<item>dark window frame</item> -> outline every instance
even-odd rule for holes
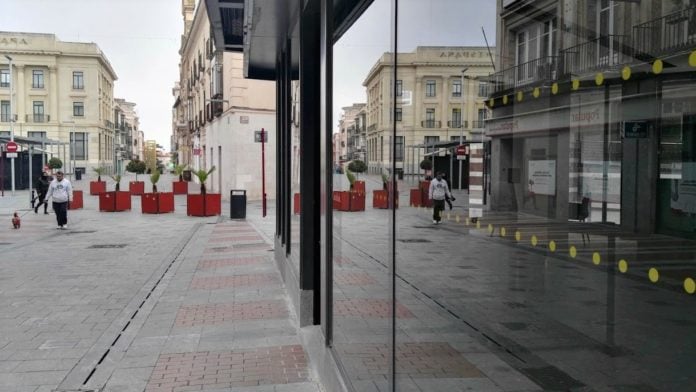
[[[44,74],[43,70],[32,70],[32,88],[37,89],[41,89],[45,88],[44,78]]]
[[[436,86],[437,84],[435,80],[431,79],[427,80],[426,81],[425,92],[425,96],[428,97],[435,97],[437,96],[436,91]]]
[[[73,102],[73,117],[84,117],[85,115],[85,111],[84,102],[80,101],[77,101]]]
[[[84,90],[84,72],[82,71],[73,71],[73,82],[72,86],[73,90]]]
[[[9,68],[2,68],[4,69],[0,69],[0,87],[3,88],[9,88],[11,83],[10,78],[10,72]]]

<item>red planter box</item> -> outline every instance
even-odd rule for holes
[[[145,183],[142,181],[130,181],[129,184],[129,190],[131,194],[131,195],[135,195],[139,196],[145,193]]]
[[[125,191],[111,191],[109,192],[104,192],[99,194],[99,210],[105,212],[111,212],[126,211],[131,209],[131,196],[129,192]]]
[[[333,208],[342,211],[365,211],[365,194],[363,193],[344,191],[334,191],[333,196]]]
[[[98,195],[101,193],[106,192],[106,182],[104,181],[91,181],[90,184],[90,195]]]
[[[430,182],[429,180],[427,181],[420,181],[419,186],[419,188],[421,192],[421,205],[425,207],[432,207],[432,201],[429,197],[429,192]]]
[[[184,194],[188,194],[188,182],[184,181],[175,181],[173,182],[172,183],[173,188],[173,192],[175,195]]]
[[[352,192],[360,193],[365,194],[366,192],[366,190],[365,181],[360,181],[356,180],[354,183],[353,189]]]
[[[380,209],[386,209],[390,208],[389,192],[385,190],[374,190],[373,193],[373,207]],[[398,208],[398,191],[395,195],[394,208]]]
[[[422,193],[420,189],[410,189],[410,197],[409,204],[414,207],[420,207],[422,204]]]
[[[293,208],[294,214],[299,215],[301,211],[300,206],[300,194],[295,192],[293,200],[294,201]]]
[[[174,211],[174,193],[170,192],[164,192],[160,193],[144,193],[141,198],[141,207],[142,213],[151,214],[169,213]]]
[[[189,194],[187,197],[187,216],[215,216],[221,214],[221,194],[217,193],[205,194],[205,200],[202,194]]]
[[[81,190],[74,190],[73,193],[73,197],[68,206],[68,209],[73,210],[78,209],[82,209],[83,207],[83,191]]]

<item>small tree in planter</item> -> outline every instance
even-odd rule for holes
[[[136,177],[136,181],[129,181],[129,190],[131,194],[136,195],[142,195],[144,192],[144,182],[138,180],[138,174],[142,174],[146,171],[146,166],[145,162],[136,159],[129,162],[127,166],[126,165],[126,170],[130,172],[135,173]]]
[[[90,181],[90,195],[98,195],[103,192],[106,192],[106,182],[101,180],[101,176],[105,171],[105,167],[95,167],[97,168],[92,168],[94,172],[96,172],[98,176],[97,181]]]
[[[173,194],[188,194],[188,182],[184,181],[183,174],[187,167],[187,165],[183,164],[177,164],[174,168],[175,173],[178,177],[178,181],[174,181],[172,184],[173,188]]]
[[[203,169],[193,172],[200,182],[200,194],[189,194],[187,197],[187,214],[190,216],[210,216],[219,215],[221,212],[221,194],[217,193],[208,195],[205,183],[210,175],[215,169],[215,165],[207,171]]]
[[[420,168],[425,171],[425,174],[427,178],[427,172],[432,170],[432,160],[426,158],[426,159],[420,162]]]
[[[141,198],[141,209],[143,213],[166,213],[174,211],[174,194],[171,192],[165,192],[159,193],[156,185],[160,178],[161,173],[156,169],[150,176],[150,180],[152,184],[153,192],[151,193],[144,193]]]
[[[120,191],[120,182],[122,178],[120,174],[118,174],[110,177],[115,181],[115,191],[103,192],[99,194],[99,210],[109,212],[122,211],[131,210],[131,202],[130,193],[127,191]]]
[[[364,187],[362,192],[355,190],[356,183],[355,174],[350,170],[346,168],[345,173],[350,185],[350,191],[335,191],[333,195],[333,200],[334,208],[343,211],[364,211],[365,207],[365,198]]]
[[[63,167],[63,163],[62,162],[59,158],[55,157],[53,157],[49,159],[48,164],[49,168],[50,168],[53,170],[59,169]]]
[[[349,163],[347,172],[348,171],[356,174],[356,178],[359,178],[359,174],[365,172],[367,169],[367,165],[361,160],[354,160]],[[355,192],[365,194],[366,190],[364,181],[354,180],[351,189]]]
[[[430,176],[427,175],[427,172],[432,170],[433,166],[432,160],[425,158],[420,164],[420,168],[426,172],[426,176],[424,181],[420,181],[419,185],[420,193],[420,204],[426,207],[432,207],[432,200],[429,199],[429,194]]]

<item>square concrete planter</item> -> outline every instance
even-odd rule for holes
[[[111,191],[109,192],[104,192],[99,195],[99,210],[103,212],[113,212],[126,211],[131,210],[131,196],[129,192],[125,191]]]
[[[104,181],[91,181],[90,184],[90,195],[98,195],[101,193],[106,192],[106,182]]]
[[[142,181],[130,181],[129,184],[129,192],[133,195],[139,196],[143,194],[144,193],[145,183]]]
[[[221,194],[217,193],[203,195],[201,194],[191,194],[187,195],[187,216],[215,216],[221,214]]]
[[[170,192],[163,192],[159,193],[144,193],[141,197],[141,211],[145,214],[152,214],[169,213],[174,211],[174,193]]]
[[[82,209],[84,205],[84,201],[83,192],[82,190],[74,190],[73,193],[73,198],[70,202],[67,209],[71,210]]]
[[[188,182],[184,181],[173,181],[172,184],[173,192],[175,195],[188,194]]]

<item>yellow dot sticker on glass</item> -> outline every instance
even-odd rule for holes
[[[572,89],[574,90],[578,90],[580,86],[580,81],[577,79],[576,79],[572,81]]]
[[[460,217],[461,216],[457,215],[455,217],[455,222],[458,223],[460,222]]]
[[[559,87],[557,82],[556,84],[555,81],[552,85],[551,90],[552,94],[556,95],[559,91]]]
[[[489,224],[488,227],[488,232],[491,233],[494,231],[494,228],[492,224]]]
[[[648,275],[649,279],[652,283],[656,283],[659,279],[659,274],[658,270],[654,268],[650,268],[648,272]]]
[[[628,269],[628,264],[626,260],[624,259],[620,259],[618,265],[619,271],[622,273],[626,273]]]
[[[663,70],[663,64],[662,60],[658,59],[656,60],[655,60],[652,66],[652,70],[654,74],[660,74]]]
[[[601,262],[601,256],[599,253],[595,252],[594,252],[592,257],[592,261],[595,265],[599,265]]]
[[[503,104],[507,104],[508,102],[508,96],[506,95],[504,95],[502,100]]]
[[[476,223],[476,228],[479,229],[481,228],[481,223],[482,222],[478,221]]]
[[[621,72],[622,79],[625,80],[629,80],[631,76],[631,68],[628,66],[624,66]]]
[[[533,89],[533,94],[532,94],[534,98],[538,98],[539,97],[541,93],[540,94],[540,89],[537,87]]]
[[[534,247],[535,246],[538,244],[538,240],[536,236],[537,235],[532,235],[531,239],[531,243]]]
[[[493,98],[492,97],[489,101],[489,106],[492,107],[495,105],[495,99]]]
[[[688,61],[690,66],[692,67],[696,67],[696,50],[694,51],[692,51],[689,57]]]
[[[522,234],[519,230],[515,232],[515,237],[516,241],[520,241],[522,237]]]
[[[517,101],[520,102],[522,101],[524,97],[524,93],[522,91],[518,91],[517,94]]]
[[[689,294],[694,294],[695,291],[696,293],[696,282],[691,278],[686,278],[684,281],[684,287],[685,291]]]
[[[573,245],[571,245],[569,249],[569,254],[572,258],[576,258],[577,254],[577,250],[575,246]]]
[[[448,220],[452,219],[451,218],[451,217],[450,213],[447,213],[446,218]]]
[[[506,228],[504,227],[503,226],[500,230],[500,235],[501,237],[505,237],[506,235]]]
[[[596,74],[595,78],[595,82],[597,86],[601,86],[602,85],[604,81],[604,77],[603,73],[600,72]]]
[[[555,252],[556,250],[556,244],[554,240],[551,240],[548,245],[549,249],[551,252]]]

